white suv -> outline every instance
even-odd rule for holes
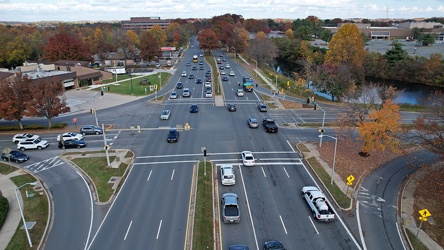
[[[44,140],[42,140],[39,138],[32,140],[31,139],[19,142],[17,145],[17,149],[19,149],[22,151],[24,151],[30,149],[37,149],[41,150],[48,147],[49,145],[48,141]]]
[[[38,135],[23,133],[25,134],[16,134],[12,139],[13,142],[17,144],[18,143],[22,141],[24,141],[29,139],[33,140],[34,139],[40,138],[39,137]]]

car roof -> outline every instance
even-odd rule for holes
[[[255,118],[249,118],[249,120],[253,122],[257,122],[257,119]]]
[[[252,155],[252,152],[250,151],[242,151],[242,154],[248,155]]]

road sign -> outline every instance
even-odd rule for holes
[[[356,178],[352,175],[350,175],[347,177],[347,181],[349,182],[353,182],[355,179]]]
[[[426,217],[424,218],[431,216],[431,214],[427,209],[423,209],[419,211],[419,212],[421,216],[422,217]]]
[[[427,221],[427,217],[419,217],[420,222],[421,221],[425,221],[426,222]]]
[[[352,182],[347,182],[346,184],[349,186],[353,185],[352,184]]]

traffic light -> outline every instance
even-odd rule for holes
[[[206,155],[207,157],[207,152],[205,148],[203,152],[205,157]]]
[[[323,133],[326,131],[323,129],[319,129],[318,132]]]
[[[101,96],[105,95],[104,94],[104,91],[102,89],[101,91]]]

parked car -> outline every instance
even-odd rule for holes
[[[258,128],[259,126],[257,120],[254,118],[249,118],[248,121],[247,121],[250,128]]]
[[[233,112],[237,111],[236,110],[236,108],[235,104],[228,104],[227,107],[228,107],[228,111]]]
[[[168,120],[170,117],[171,111],[169,110],[163,110],[160,117],[162,120]]]
[[[39,138],[35,139],[31,139],[19,142],[17,145],[17,149],[19,149],[22,151],[24,151],[30,149],[37,149],[41,150],[48,147],[49,146],[49,142],[45,140],[42,140]]]
[[[253,155],[251,151],[244,151],[241,153],[242,161],[244,166],[254,166],[255,162],[254,156]]]
[[[33,140],[39,138],[39,136],[37,135],[27,133],[23,133],[21,134],[17,134],[13,136],[12,141],[16,144],[20,142],[20,141],[24,141],[29,139]]]
[[[179,131],[178,131],[175,129],[171,129],[168,134],[167,137],[167,142],[178,142],[179,135]]]
[[[61,148],[81,148],[86,146],[86,143],[82,140],[72,139],[74,140],[69,140],[61,142],[61,140],[58,144],[58,147]]]
[[[267,112],[267,106],[265,104],[261,103],[259,104],[258,105],[258,110],[261,112]]]
[[[74,139],[81,140],[85,137],[82,134],[73,132],[67,132],[57,136],[57,141],[61,141],[61,138],[66,141],[67,140],[72,140]]]
[[[171,91],[170,98],[171,99],[177,99],[177,95],[178,97],[177,92],[173,91],[172,93]]]
[[[196,104],[192,104],[190,108],[190,113],[198,113],[198,105]]]
[[[8,153],[3,153],[1,156],[1,157],[4,161],[8,161],[12,162],[21,163],[27,161],[29,158],[29,156],[25,154],[20,151],[13,150]]]
[[[103,129],[101,127],[93,125],[86,125],[88,126],[83,126],[80,128],[80,132],[82,135],[93,134],[100,135],[98,134],[103,134]]]
[[[264,243],[264,248],[262,249],[267,250],[286,250],[281,242],[280,242],[276,240],[272,240],[268,241]]]

